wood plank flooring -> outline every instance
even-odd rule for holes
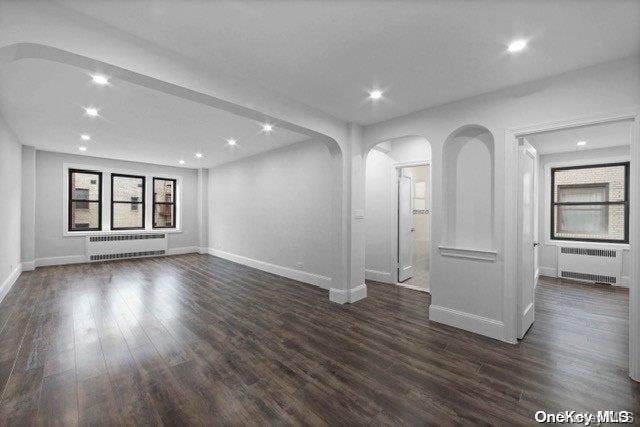
[[[429,295],[388,285],[369,283],[367,299],[351,305],[330,304],[326,291],[210,256],[191,254],[171,257],[42,268],[22,275],[0,306],[0,423],[4,425],[41,425],[304,424],[308,425],[367,424],[532,424],[535,410],[633,410],[640,417],[640,386],[627,378],[628,293],[624,290],[543,280],[538,287],[536,322],[524,341],[515,347],[428,321]]]

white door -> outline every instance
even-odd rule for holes
[[[535,246],[537,246],[534,233],[535,215],[535,170],[537,162],[536,158],[537,154],[535,149],[522,137],[519,141],[519,181],[518,210],[518,257],[519,275],[518,298],[518,338],[522,339],[534,321],[535,305]]]
[[[413,236],[414,228],[413,224],[412,201],[412,180],[411,176],[405,175],[401,170],[398,183],[398,234],[398,281],[403,282],[413,276],[413,249],[414,241]]]

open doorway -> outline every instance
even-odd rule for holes
[[[518,135],[518,282],[518,338],[522,339],[535,334],[536,325],[545,330],[554,330],[555,336],[562,337],[558,342],[570,341],[582,325],[588,326],[589,339],[573,349],[595,355],[606,341],[611,359],[618,358],[616,365],[628,364],[628,314],[631,267],[629,226],[632,214],[629,209],[631,155],[630,151],[632,119],[607,122]],[[535,315],[536,306],[543,309],[540,316]]]
[[[366,168],[366,244],[365,259],[367,280],[391,284],[429,293],[429,284],[431,233],[430,227],[431,205],[431,152],[429,142],[424,137],[403,137],[378,144],[368,153]]]
[[[398,172],[398,260],[397,283],[410,288],[423,291],[429,291],[429,278],[430,264],[429,260],[431,199],[430,194],[430,164],[399,167]]]

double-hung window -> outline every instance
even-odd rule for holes
[[[629,191],[628,187],[629,177],[629,162],[556,168],[551,169],[551,239],[624,243],[628,243],[629,225]]]
[[[111,174],[111,230],[124,230],[145,229],[145,177],[141,176],[117,174]]]
[[[101,230],[102,224],[102,173],[88,170],[70,169],[68,175],[68,231],[96,231]]]
[[[153,177],[153,228],[176,228],[176,179],[160,178]]]

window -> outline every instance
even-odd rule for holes
[[[153,228],[176,228],[176,179],[157,178],[153,178]]]
[[[102,224],[101,220],[102,214],[102,174],[99,172],[84,170],[70,169],[68,174],[69,178],[68,189],[68,231],[92,231],[101,230]]]
[[[111,230],[134,229],[145,229],[145,176],[139,176],[116,174],[111,174]]]
[[[551,238],[558,240],[571,240],[628,243],[628,212],[629,204],[628,197],[629,163],[619,163],[559,168],[551,169],[552,196],[551,205]]]

